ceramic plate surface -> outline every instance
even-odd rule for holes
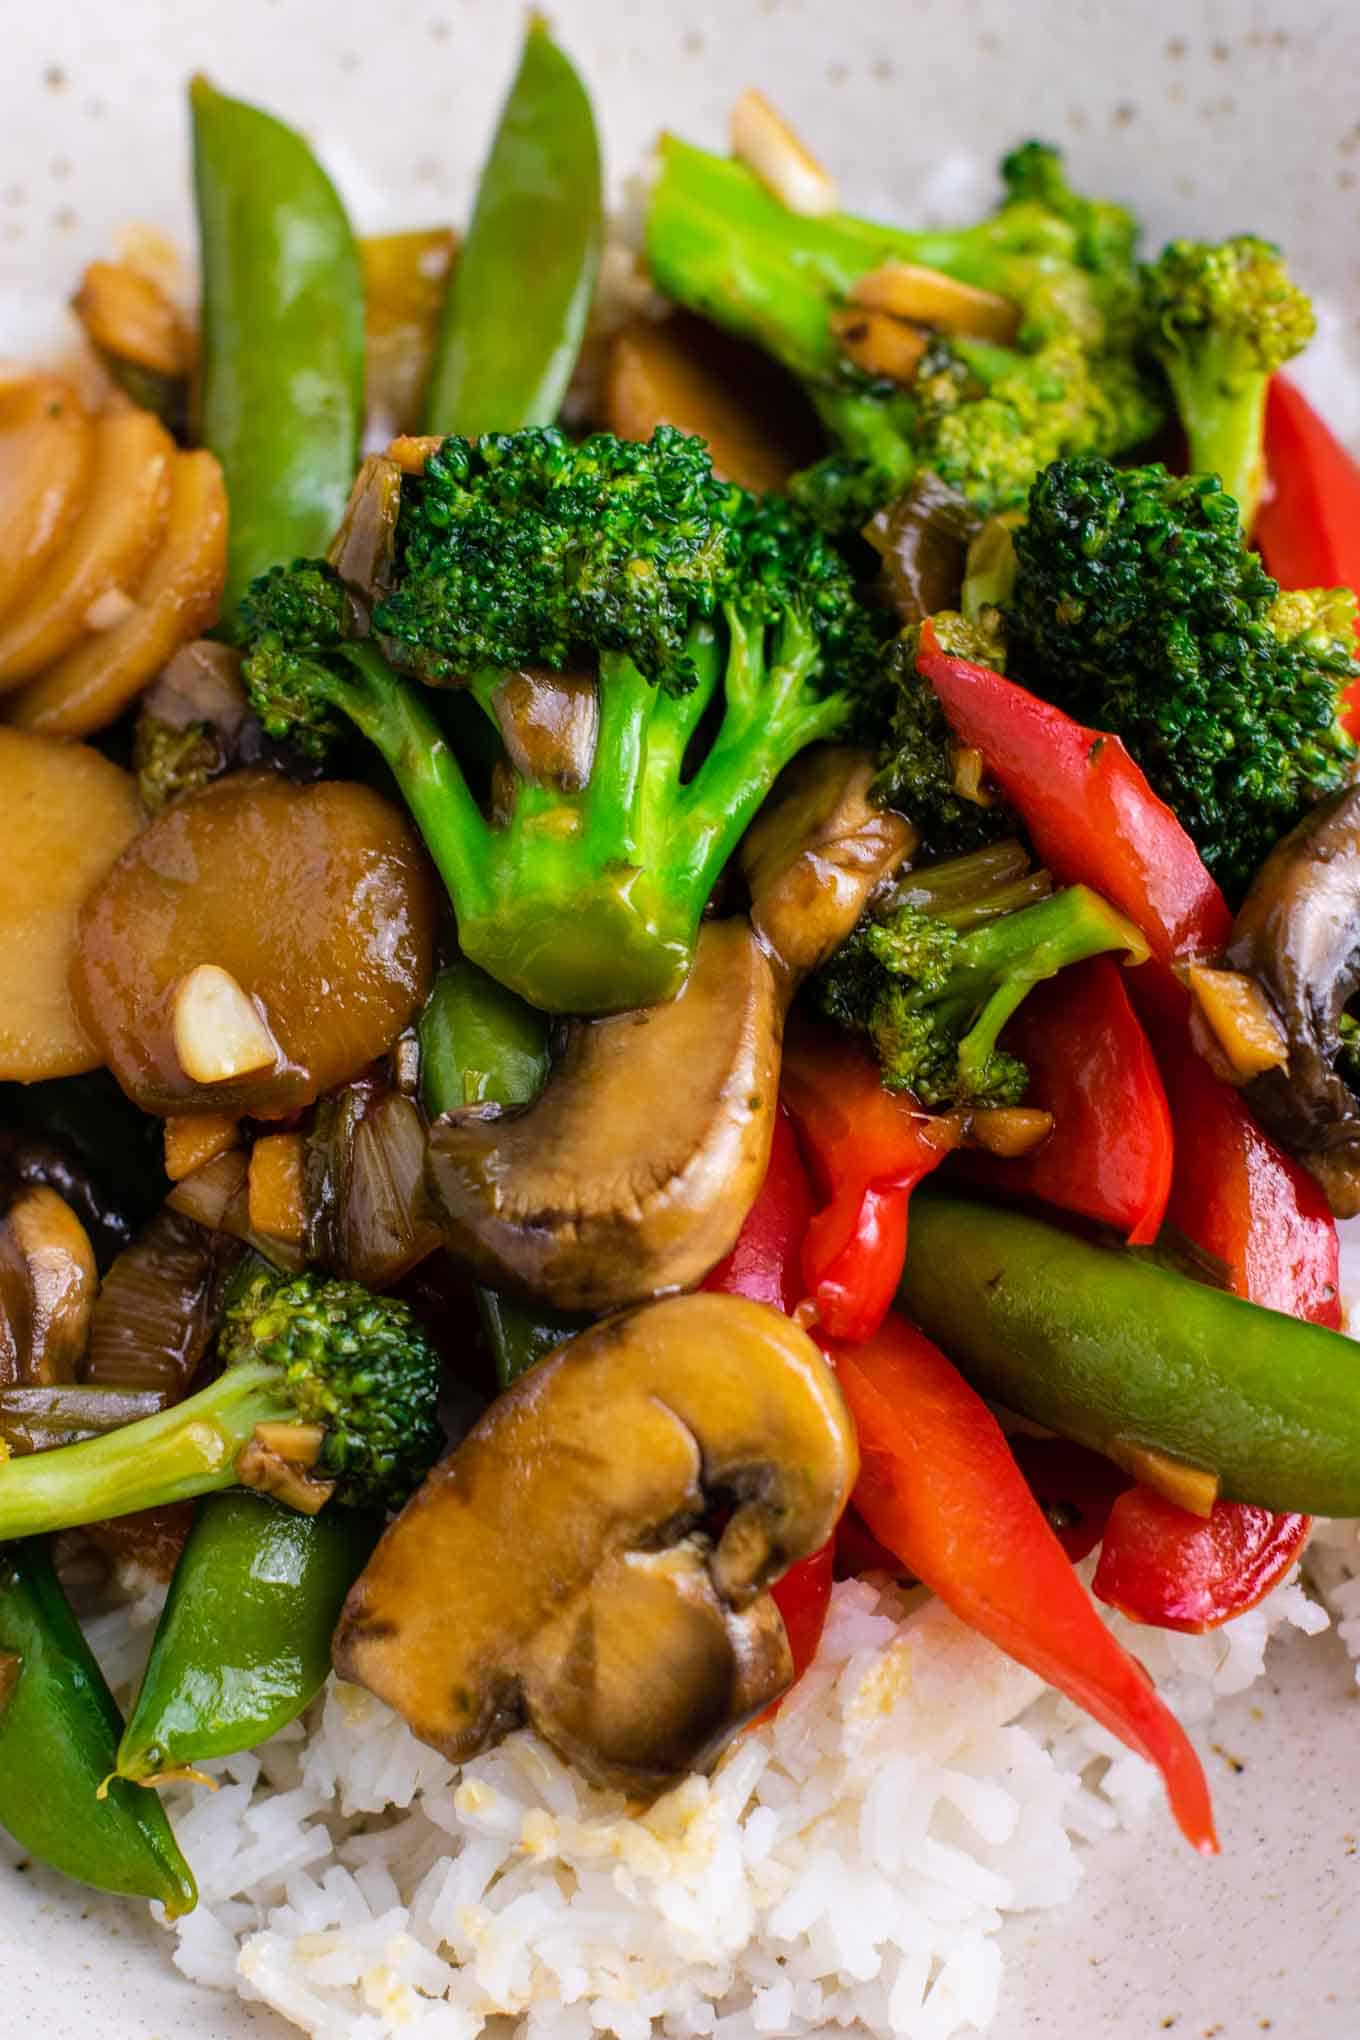
[[[635,168],[661,124],[716,146],[737,90],[759,82],[840,175],[847,204],[915,220],[965,214],[985,200],[1000,149],[1032,133],[1063,143],[1080,184],[1135,201],[1153,243],[1170,233],[1254,230],[1285,242],[1302,279],[1323,297],[1323,328],[1303,378],[1339,429],[1360,446],[1360,7],[1356,0],[1183,0],[860,0],[857,6],[783,0],[556,0],[554,23],[592,85],[615,178]],[[108,252],[130,221],[156,223],[191,247],[184,80],[196,68],[309,130],[363,229],[461,219],[521,32],[520,9],[504,0],[334,0],[3,0],[0,42],[0,359],[70,341],[63,305],[83,261]],[[1007,1926],[1007,1994],[991,2040],[1210,2040],[1354,2040],[1360,2029],[1360,1777],[1355,1690],[1340,1647],[1330,1638],[1280,1646],[1263,1685],[1219,1710],[1207,1758],[1225,1850],[1207,1866],[1177,1844],[1166,1821],[1102,1846],[1073,1905]],[[46,1876],[0,1869],[0,2035],[91,2040],[282,2040],[297,2029],[184,1983],[144,1909],[98,1900]]]

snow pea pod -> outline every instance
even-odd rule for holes
[[[448,1111],[476,1105],[516,1106],[529,1103],[544,1083],[549,1068],[547,1018],[470,961],[461,958],[441,970],[419,1023],[422,1087],[426,1109],[432,1119]],[[478,1309],[502,1387],[507,1387],[522,1373],[588,1322],[579,1316],[553,1313],[516,1297],[478,1288]]]
[[[932,1191],[913,1199],[911,1233],[899,1294],[901,1306],[983,1394],[1118,1462],[1137,1466],[1136,1453],[1151,1450],[1218,1475],[1222,1497],[1283,1512],[1347,1516],[1360,1512],[1360,1365],[1354,1344],[1337,1332],[1287,1316],[1191,1280],[1138,1253],[1103,1247],[1027,1215]]]
[[[60,1587],[45,1547],[35,1543],[11,1546],[0,1557],[0,1655],[16,1671],[0,1714],[0,1824],[35,1858],[82,1883],[116,1894],[159,1900],[172,1918],[193,1910],[197,1896],[193,1876],[176,1843],[164,1811],[156,1797],[116,1778],[107,1786],[122,1725],[118,1709]]]
[[[446,294],[424,404],[424,431],[473,436],[551,423],[558,413],[580,350],[598,266],[604,212],[600,151],[590,100],[572,64],[535,16],[480,181],[470,227]]]
[[[372,1551],[382,1527],[378,1518],[351,1509],[328,1509],[308,1518],[258,1492],[241,1490],[214,1495],[201,1503],[175,1573],[139,1693],[117,1751],[117,1776],[140,1784],[258,1745],[295,1718],[318,1693],[330,1669],[330,1639],[344,1598]]]
[[[228,565],[221,628],[230,636],[241,598],[253,577],[279,562],[322,553],[341,516],[357,466],[364,405],[364,293],[357,245],[337,192],[301,136],[259,109],[227,96],[198,76],[190,86],[195,182],[202,265],[201,439],[223,466],[229,501]]]

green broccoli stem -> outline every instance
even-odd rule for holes
[[[977,1011],[958,1047],[959,1069],[965,1091],[982,1073],[1004,1027],[1033,986],[1070,965],[1113,950],[1127,950],[1132,961],[1144,961],[1148,950],[1138,930],[1098,895],[1083,885],[1073,885],[1016,911],[1006,913],[962,935],[946,988],[922,1002],[941,1010],[942,1019]]]
[[[35,1536],[193,1498],[237,1484],[236,1461],[259,1423],[296,1421],[296,1412],[277,1367],[263,1361],[247,1361],[228,1367],[214,1382],[183,1402],[114,1431],[54,1450],[11,1459],[0,1466],[0,1541]]]
[[[654,281],[665,294],[764,347],[795,373],[813,382],[835,381],[843,374],[839,350],[828,324],[828,310],[845,302],[860,279],[889,260],[919,264],[1008,295],[1020,280],[1015,264],[1048,253],[1070,261],[1074,234],[1058,220],[1030,219],[1022,248],[1014,224],[1002,214],[963,229],[927,231],[905,230],[840,213],[816,219],[794,213],[777,201],[745,166],[667,136],[661,142],[659,173],[652,190],[647,225],[647,255]]]
[[[341,652],[359,683],[336,686],[332,697],[383,755],[413,815],[456,910],[461,949],[469,958],[531,1003],[548,1011],[589,1012],[652,1003],[678,992],[688,968],[694,930],[670,925],[676,919],[667,892],[638,858],[638,808],[649,724],[658,693],[626,658],[607,654],[607,684],[601,687],[601,718],[590,785],[575,795],[521,781],[509,820],[495,827],[485,819],[449,746],[416,687],[397,676],[373,646],[348,644]],[[470,689],[493,720],[494,674],[476,675]]]
[[[775,627],[773,658],[767,658],[765,627],[747,625],[730,607],[727,613],[729,648],[725,681],[725,713],[708,752],[689,784],[673,796],[671,865],[680,884],[691,894],[700,913],[722,870],[782,770],[806,745],[834,736],[846,720],[849,705],[843,695],[817,695],[809,681],[819,659],[815,636],[803,621],[788,615]]]
[[[336,649],[351,671],[351,679],[328,690],[328,695],[380,752],[393,774],[451,896],[477,906],[492,834],[445,737],[416,687],[398,677],[372,644],[348,643]]]
[[[911,398],[900,392],[885,395],[853,389],[815,388],[810,392],[815,410],[828,435],[847,459],[861,462],[874,473],[879,492],[885,496],[905,490],[919,465],[912,440],[913,408]]]
[[[808,625],[787,615],[776,624],[748,622],[732,608],[725,613],[727,649],[712,622],[696,624],[686,643],[696,683],[684,693],[663,692],[624,653],[603,653],[599,670],[599,721],[589,782],[574,794],[520,779],[508,818],[493,825],[484,818],[419,689],[396,675],[372,644],[349,644],[340,649],[354,679],[333,685],[327,693],[384,756],[453,900],[462,952],[504,985],[543,1010],[586,1014],[646,1005],[674,996],[686,980],[703,909],[724,865],[783,767],[807,744],[835,733],[849,713],[845,696],[815,692],[818,642]],[[683,775],[690,744],[721,686],[725,708],[709,751],[688,783]],[[493,722],[497,674],[472,675],[470,690]]]
[[[1269,378],[1244,343],[1204,341],[1192,351],[1164,349],[1161,362],[1187,437],[1189,472],[1219,475],[1225,493],[1237,503],[1243,531],[1251,532],[1264,479],[1264,421]]]

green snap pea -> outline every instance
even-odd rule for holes
[[[899,1296],[903,1308],[981,1392],[1063,1435],[1121,1461],[1132,1448],[1149,1449],[1218,1474],[1222,1496],[1280,1511],[1349,1517],[1360,1512],[1360,1374],[1355,1345],[1345,1337],[1200,1284],[1138,1255],[1102,1246],[1020,1212],[927,1191],[912,1199],[910,1236]]]
[[[299,1715],[320,1690],[330,1670],[330,1640],[345,1596],[376,1545],[382,1522],[357,1510],[328,1508],[309,1518],[256,1492],[232,1490],[202,1501],[173,1579],[140,1690],[117,1752],[118,1777],[144,1783],[262,1743]]]
[[[521,1105],[529,1103],[541,1088],[549,1068],[547,1017],[465,958],[441,970],[419,1023],[423,1098],[430,1117],[471,1104]],[[589,1321],[578,1316],[548,1312],[523,1300],[486,1289],[477,1289],[478,1308],[502,1386],[509,1386],[519,1375]]]
[[[357,468],[364,403],[364,295],[359,252],[339,196],[302,137],[269,114],[217,91],[201,76],[191,86],[194,168],[202,267],[201,439],[223,466],[229,503],[228,560],[221,629],[230,636],[241,598],[253,577],[278,563],[323,553],[340,518]]]
[[[193,1910],[197,1896],[194,1881],[157,1797],[117,1778],[111,1779],[122,1723],[118,1708],[71,1610],[42,1544],[23,1544],[0,1552],[0,1658],[9,1668],[7,1697],[0,1711],[0,1824],[35,1858],[78,1881],[107,1892],[159,1900],[172,1918]]]
[[[424,431],[472,436],[552,423],[560,408],[580,350],[599,262],[603,214],[601,156],[590,100],[572,64],[535,16],[480,181],[472,219],[445,297],[424,404]]]
[[[427,1111],[433,1119],[448,1110],[481,1103],[508,1105],[528,1103],[541,1088],[549,1070],[547,1017],[469,961],[460,959],[441,971],[419,1022],[422,1090]]]

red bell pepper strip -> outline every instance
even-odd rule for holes
[[[1151,1244],[1160,1229],[1172,1183],[1173,1149],[1171,1116],[1153,1053],[1124,988],[1125,971],[1103,955],[1066,969],[1060,976],[1035,986],[1005,1029],[1001,1044],[1025,1063],[1030,1075],[1024,1103],[1053,1114],[1053,1132],[1029,1153],[1008,1160],[970,1152],[965,1163],[970,1177],[996,1190],[1027,1195],[1120,1229],[1134,1245]]]
[[[1239,1092],[1217,1079],[1190,1039],[1188,996],[1174,979],[1148,964],[1130,975],[1130,990],[1156,1053],[1175,1128],[1179,1132],[1167,1219],[1183,1236],[1223,1266],[1228,1288],[1249,1300],[1333,1329],[1340,1329],[1339,1246],[1335,1224],[1320,1185],[1260,1129]]]
[[[803,1295],[800,1260],[803,1239],[815,1208],[812,1191],[787,1114],[781,1109],[776,1119],[770,1159],[765,1178],[732,1252],[706,1277],[704,1289],[766,1303],[791,1315]],[[771,1591],[783,1619],[798,1678],[814,1658],[826,1620],[832,1590],[835,1536],[818,1551],[794,1565],[775,1583]]]
[[[1081,1705],[1161,1772],[1174,1816],[1190,1844],[1206,1854],[1217,1850],[1208,1786],[1194,1748],[1142,1669],[1106,1628],[1027,1484],[993,1415],[940,1351],[925,1336],[894,1314],[868,1346],[828,1342],[843,1391],[858,1428],[862,1463],[854,1501],[872,1532],[959,1617]]]
[[[1162,961],[1217,952],[1227,940],[1232,920],[1222,895],[1172,811],[1158,798],[1118,738],[1089,729],[988,668],[943,653],[931,621],[922,626],[918,669],[932,686],[950,724],[962,742],[981,751],[990,775],[1022,818],[1042,860],[1060,881],[1087,883],[1132,920]]]
[[[773,1586],[770,1591],[782,1618],[792,1654],[795,1684],[813,1662],[826,1624],[833,1586],[836,1539],[834,1535],[818,1551],[795,1563]],[[779,1703],[775,1702],[769,1713],[776,1711]]]
[[[1266,405],[1265,440],[1268,486],[1253,533],[1269,572],[1284,588],[1360,587],[1360,467],[1295,385],[1278,375],[1271,382]],[[1352,736],[1360,735],[1360,681],[1350,686],[1343,701],[1342,719]]]
[[[1130,1477],[1101,1454],[1062,1439],[1013,1434],[1007,1439],[1014,1458],[1071,1563],[1078,1564],[1100,1543],[1117,1499],[1132,1484]]]
[[[1299,1555],[1310,1531],[1310,1518],[1296,1514],[1277,1514],[1260,1507],[1218,1501],[1208,1518],[1193,1516],[1146,1486],[1132,1486],[1114,1502],[1092,1588],[1098,1597],[1135,1621],[1193,1634],[1211,1629],[1256,1605],[1286,1574]]]
[[[787,1111],[781,1108],[777,1114],[767,1172],[732,1251],[710,1273],[702,1285],[703,1289],[766,1303],[791,1316],[805,1294],[800,1264],[804,1239],[814,1213],[814,1196]]]
[[[792,1033],[785,1047],[781,1092],[825,1202],[807,1229],[801,1260],[805,1286],[815,1303],[820,1324],[835,1338],[870,1338],[881,1323],[895,1295],[906,1250],[909,1194],[939,1164],[963,1136],[959,1119],[927,1113],[910,1094],[886,1091],[873,1055],[844,1036],[811,1031]]]

